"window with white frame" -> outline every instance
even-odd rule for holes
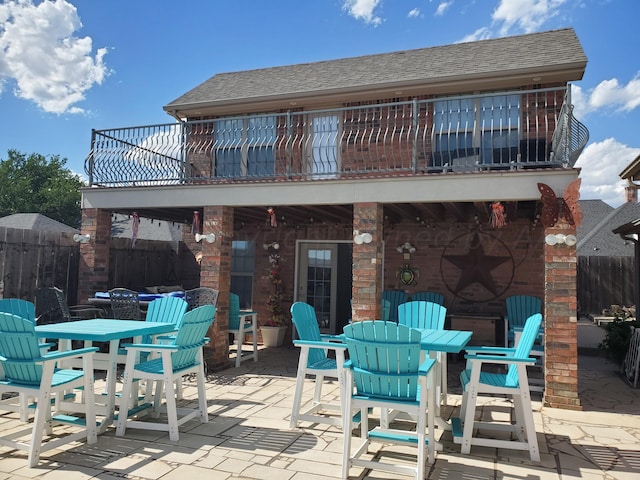
[[[272,176],[275,172],[274,146],[276,141],[276,116],[261,116],[259,117],[231,118],[214,121],[214,153],[215,177]]]

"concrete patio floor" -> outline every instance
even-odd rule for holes
[[[304,423],[300,429],[289,429],[289,418],[294,388],[298,350],[291,348],[261,349],[259,363],[245,362],[238,368],[231,368],[208,376],[209,423],[189,422],[181,428],[179,442],[171,442],[165,433],[128,429],[125,437],[115,437],[113,426],[92,445],[78,443],[43,454],[38,468],[26,468],[26,454],[0,447],[0,479],[31,479],[62,480],[115,478],[178,480],[205,478],[209,480],[240,479],[265,479],[292,480],[340,478],[342,435],[337,427]],[[579,359],[579,388],[583,411],[542,408],[539,394],[533,394],[536,426],[543,461],[532,464],[526,452],[479,447],[473,447],[470,455],[461,455],[459,445],[452,443],[450,431],[436,431],[444,447],[427,473],[429,479],[587,479],[640,479],[640,389],[630,388],[616,371],[616,367],[601,356],[581,355]],[[449,406],[444,409],[447,417],[458,413],[461,397],[457,373],[463,366],[462,359],[449,357]],[[383,472],[352,469],[351,478],[381,479],[408,478]],[[410,448],[407,456],[397,447],[382,447],[378,454],[395,452],[399,461],[415,461]],[[8,428],[18,419],[15,413],[0,414],[0,430]],[[185,402],[193,398],[196,389],[188,380],[185,384]],[[326,387],[337,398],[337,385],[331,384]]]

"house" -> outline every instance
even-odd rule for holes
[[[576,298],[576,254],[574,245],[544,243],[548,235],[575,235],[575,222],[569,214],[553,216],[557,200],[580,174],[574,165],[588,138],[587,129],[572,116],[570,81],[581,80],[588,60],[573,29],[564,29],[518,36],[311,63],[216,74],[163,107],[176,121],[161,125],[93,130],[90,151],[85,164],[90,186],[82,191],[83,231],[96,240],[81,246],[81,298],[108,289],[109,239],[112,212],[191,224],[191,230],[183,229],[183,246],[199,258],[199,284],[221,290],[211,343],[206,353],[208,369],[227,366],[229,291],[239,294],[243,304],[257,311],[260,324],[269,321],[268,299],[279,286],[283,289],[285,312],[294,300],[313,304],[323,331],[338,332],[349,319],[382,318],[381,295],[385,289],[401,289],[410,294],[424,289],[442,292],[452,320],[478,317],[478,330],[499,332],[506,295],[530,293],[544,299],[547,347],[545,403],[579,409],[577,389]]]
[[[0,218],[0,227],[3,227],[26,230],[34,230],[52,232],[64,232],[73,234],[78,232],[77,229],[57,221],[39,213],[19,213],[10,215]]]

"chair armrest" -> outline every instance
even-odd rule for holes
[[[500,347],[482,346],[476,347],[466,347],[465,350],[467,354],[476,354],[499,355],[513,355],[515,352],[515,348]]]
[[[482,363],[504,364],[517,363],[536,364],[536,359],[530,357],[524,358],[505,356],[483,355],[465,355],[465,358],[469,361],[474,361]]]
[[[320,341],[302,340],[293,340],[294,346],[307,346],[316,348],[347,350],[347,345],[343,343],[329,342]]]
[[[97,347],[89,347],[85,348],[71,350],[49,352],[41,357],[43,361],[57,360],[63,358],[73,357],[80,356],[91,353],[91,354],[96,352],[100,349]]]
[[[321,338],[323,341],[332,342],[339,342],[344,343],[344,337],[345,336],[341,335],[321,334]]]
[[[419,374],[422,375],[426,375],[436,363],[436,361],[437,360],[428,358],[419,366]]]

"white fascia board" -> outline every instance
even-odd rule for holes
[[[363,202],[394,203],[425,202],[514,201],[535,200],[541,197],[536,183],[546,183],[560,196],[568,184],[579,175],[579,169],[564,169],[560,170],[510,172],[483,172],[471,174],[446,174],[421,176],[391,177],[363,180],[325,180],[263,183],[203,184],[107,188],[87,188],[82,190],[82,208],[180,208],[210,205],[222,205],[236,207],[263,205],[315,205],[348,204]]]

